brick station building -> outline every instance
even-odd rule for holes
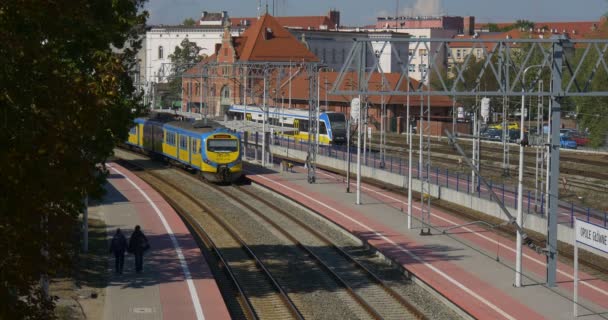
[[[207,105],[207,114],[213,116],[222,116],[229,106],[235,104],[245,104],[245,98],[248,105],[263,105],[263,79],[241,74],[243,67],[235,68],[234,64],[238,62],[278,62],[287,63],[282,76],[270,73],[267,78],[266,105],[290,108],[308,109],[309,93],[308,76],[303,68],[288,65],[294,61],[312,62],[320,61],[308,48],[288,31],[272,16],[265,14],[243,33],[239,36],[232,36],[228,25],[224,26],[225,30],[221,44],[216,46],[215,53],[187,71],[182,78],[182,111],[202,112]],[[388,131],[401,132],[405,129],[407,96],[398,95],[381,97],[377,96],[369,96],[365,99],[369,106],[368,116],[370,127],[380,130],[381,104],[386,105]],[[318,76],[319,88],[311,93],[319,96],[321,110],[344,112],[349,115],[350,102],[354,96],[333,95],[329,92],[339,73],[331,71],[321,71]],[[446,96],[432,96],[430,101],[433,120],[451,119],[451,112],[454,105],[452,99]],[[413,117],[417,117],[420,111],[421,96],[411,96],[409,100]],[[386,87],[395,88],[400,76],[398,73],[385,73]],[[356,77],[346,75],[342,84],[342,89],[357,88]],[[369,87],[380,88],[382,83],[380,74],[375,73],[370,80]],[[400,91],[408,90],[406,82],[402,80]],[[210,63],[215,65],[203,71],[205,65]],[[417,88],[418,82],[412,79],[412,87]],[[423,97],[424,106],[429,102],[428,97]],[[203,77],[206,71],[209,78]]]

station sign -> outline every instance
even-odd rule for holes
[[[584,244],[604,252],[608,252],[608,229],[602,227],[594,224],[582,221],[583,220],[576,219],[575,228],[575,238],[577,242]]]
[[[360,112],[360,108],[361,102],[359,98],[353,98],[351,101],[351,105],[350,116],[352,120],[358,121]]]

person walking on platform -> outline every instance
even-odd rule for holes
[[[124,260],[125,252],[127,248],[127,242],[126,238],[122,232],[120,228],[117,228],[115,233],[111,241],[110,249],[110,253],[113,253],[115,258],[115,272],[118,274],[122,274],[124,264]]]
[[[137,273],[141,273],[143,268],[143,256],[144,252],[150,248],[148,241],[146,237],[141,230],[140,225],[136,225],[134,232],[131,235],[129,241],[129,246],[128,248],[130,253],[134,254],[135,258],[135,267]]]

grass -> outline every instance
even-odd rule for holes
[[[98,219],[89,219],[89,248],[88,253],[78,253],[75,259],[74,270],[71,271],[72,276],[63,278],[53,279],[51,286],[51,294],[58,296],[59,298],[55,312],[56,317],[62,320],[93,319],[101,318],[103,310],[103,291],[107,285],[109,276],[107,272],[108,261],[109,257],[105,222]],[[97,299],[91,299],[91,293],[97,293]],[[80,240],[83,235],[79,234]]]

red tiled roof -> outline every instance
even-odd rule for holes
[[[542,34],[545,36],[549,36],[552,34],[560,34],[567,33],[571,39],[577,39],[586,37],[587,34],[596,32],[599,29],[604,28],[605,21],[602,20],[598,21],[589,21],[567,22],[535,22],[531,33],[529,29],[525,30],[514,29],[513,31],[517,31],[524,34],[528,37],[532,34],[538,35]],[[514,22],[510,23],[497,23],[496,25],[500,28],[512,26]],[[489,23],[480,23],[475,25],[476,30],[487,26]]]
[[[318,58],[311,52],[287,30],[278,23],[278,21],[271,16],[267,14],[256,21],[254,25],[249,28],[241,35],[240,39],[235,39],[234,44],[237,51],[238,60],[243,61],[273,61],[277,62],[282,61],[308,61],[306,62],[318,61]]]
[[[320,29],[320,25],[324,25],[329,28],[333,28],[335,26],[329,26],[330,22],[329,17],[325,16],[290,16],[286,17],[274,17],[278,22],[281,26],[286,27],[308,29]],[[238,17],[230,19],[232,26],[242,26],[244,21],[248,21],[247,23],[251,26],[255,24],[258,19],[254,17]]]
[[[294,78],[291,85],[292,99],[301,100],[308,100],[309,92],[309,82],[305,73],[301,73]],[[334,95],[330,93],[331,87],[327,88],[323,84],[319,89],[322,99],[327,95],[328,102],[349,103],[353,97],[342,95]],[[431,96],[431,107],[452,107],[452,99],[447,96]],[[405,105],[407,101],[406,96],[394,95],[394,96],[384,96],[384,103],[389,104]],[[387,83],[386,87],[395,89],[397,83],[401,75],[398,73],[384,73]],[[339,73],[337,72],[320,72],[319,78],[322,83],[326,81],[330,84],[334,83]],[[369,88],[380,88],[382,80],[380,74],[374,73],[369,82]],[[344,77],[340,90],[350,90],[351,82],[347,79],[356,77],[354,73],[347,73]],[[368,96],[367,100],[371,103],[376,104],[380,104],[383,99],[379,96]],[[420,95],[410,96],[410,105],[420,105]],[[407,82],[403,80],[398,90],[403,91],[408,91]],[[414,88],[418,88],[419,82],[410,78],[410,83]],[[283,91],[287,92],[288,84],[284,83],[280,85]],[[351,85],[356,88],[357,84],[354,80]],[[423,97],[425,105],[429,97]]]

